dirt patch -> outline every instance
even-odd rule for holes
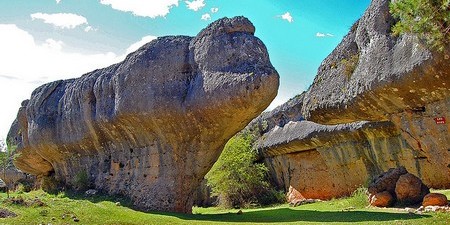
[[[16,217],[18,215],[13,212],[7,209],[0,208],[0,218]]]

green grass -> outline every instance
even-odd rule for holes
[[[53,195],[40,191],[20,194],[14,192],[12,196],[16,197],[20,196],[28,201],[37,198],[44,202],[47,206],[29,206],[17,205],[5,202],[6,194],[0,194],[1,208],[7,208],[16,213],[19,217],[0,219],[0,224],[37,224],[41,223],[62,224],[256,224],[319,224],[331,222],[337,224],[450,224],[450,213],[426,213],[422,215],[413,215],[403,212],[362,207],[357,205],[362,201],[356,200],[357,196],[341,199],[298,206],[294,208],[287,205],[281,205],[272,207],[243,210],[243,214],[237,214],[238,209],[202,208],[194,207],[192,215],[172,213],[150,212],[139,212],[124,206],[115,206],[117,199],[101,196],[85,198],[69,193],[65,194]],[[433,191],[443,193],[450,197],[450,190]],[[72,214],[81,220],[75,223],[71,218]],[[119,199],[123,205],[129,205],[125,200]],[[61,215],[65,215],[64,220]]]

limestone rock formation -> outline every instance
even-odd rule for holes
[[[74,186],[78,175],[85,173],[92,187],[110,194],[121,194],[130,197],[136,207],[145,210],[175,211],[190,213],[193,193],[218,157],[226,141],[266,108],[277,93],[279,76],[271,64],[264,44],[254,36],[255,28],[249,20],[243,17],[229,18],[216,21],[200,32],[196,37],[178,36],[160,37],[127,56],[123,62],[88,73],[77,79],[55,81],[41,86],[34,91],[29,101],[24,102],[7,138],[18,145],[15,165],[22,170],[40,176],[53,176],[69,186]]]
[[[443,52],[436,52],[430,50],[414,36],[409,35],[393,36],[390,28],[395,21],[389,13],[389,0],[373,0],[366,12],[354,25],[348,34],[337,47],[322,63],[313,84],[304,97],[302,112],[306,119],[323,124],[333,124],[355,122],[363,120],[368,121],[391,121],[397,128],[410,147],[422,155],[417,159],[420,169],[419,174],[426,183],[440,188],[449,187],[450,183],[450,127],[447,122],[450,117],[450,46],[446,46]]]
[[[438,193],[428,193],[430,194],[425,195],[422,202],[422,206],[426,207],[429,206],[446,206],[448,205],[448,201],[446,195]]]
[[[350,194],[359,186],[365,184],[384,171],[401,166],[419,178],[428,186],[434,188],[450,188],[450,127],[447,122],[450,117],[450,49],[446,47],[443,52],[432,52],[413,35],[393,36],[390,30],[395,21],[389,13],[389,0],[373,0],[363,16],[353,25],[348,34],[337,47],[321,64],[314,82],[308,90],[270,112],[264,113],[249,124],[248,129],[259,129],[261,136],[256,146],[269,169],[273,182],[287,192],[291,185],[306,198],[317,198],[326,199]],[[392,190],[391,194],[395,199],[395,183],[391,183],[388,188],[376,191]]]

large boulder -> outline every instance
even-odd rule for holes
[[[399,167],[395,168],[391,168],[387,171],[381,174],[377,177],[369,184],[368,191],[370,195],[374,195],[381,192],[387,191],[395,196],[395,194],[396,184],[400,177],[401,176],[408,173],[408,171],[404,168],[406,167]]]
[[[77,79],[55,81],[41,86],[34,91],[29,101],[25,101],[19,111],[17,121],[13,124],[9,137],[17,146],[15,165],[22,170],[42,177],[51,176],[70,186],[75,186],[86,177],[91,187],[112,194],[120,194],[130,197],[136,207],[145,210],[175,211],[189,213],[193,202],[193,193],[220,154],[227,140],[240,130],[267,107],[276,95],[279,82],[278,74],[271,64],[264,44],[254,36],[255,28],[249,20],[243,17],[219,19],[200,32],[196,37],[178,36],[160,37],[127,56],[123,62],[88,73]]]
[[[429,188],[424,184],[422,182],[419,178],[414,175],[410,173],[406,173],[408,174],[401,175],[396,183],[395,189],[395,193],[397,198],[397,201],[401,204],[406,205],[418,203],[422,201],[425,195],[429,193]]]

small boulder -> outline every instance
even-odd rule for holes
[[[85,194],[87,196],[92,196],[97,194],[97,190],[93,189],[90,189],[86,191]]]
[[[444,206],[448,205],[448,201],[446,196],[444,194],[436,193],[430,193],[424,196],[422,204],[424,207],[431,206]]]
[[[422,182],[419,178],[412,174],[408,173],[407,174],[401,175],[398,180],[395,187],[395,192],[397,199],[400,204],[408,205],[417,203],[421,202],[424,196],[429,193],[429,188],[424,184]]]
[[[388,207],[392,205],[394,201],[394,199],[392,195],[387,191],[382,191],[384,192],[377,193],[371,196],[370,200],[369,198],[370,203],[372,206],[381,207]]]
[[[388,171],[383,173],[373,180],[373,182],[369,185],[368,190],[371,196],[384,191],[387,191],[391,193],[391,195],[395,195],[395,193],[396,183],[400,176],[405,174],[408,173],[405,167],[400,167],[396,168],[390,168]]]
[[[297,202],[306,200],[306,199],[301,193],[291,186],[290,185],[287,195],[287,199],[288,203],[293,204],[295,204]]]

